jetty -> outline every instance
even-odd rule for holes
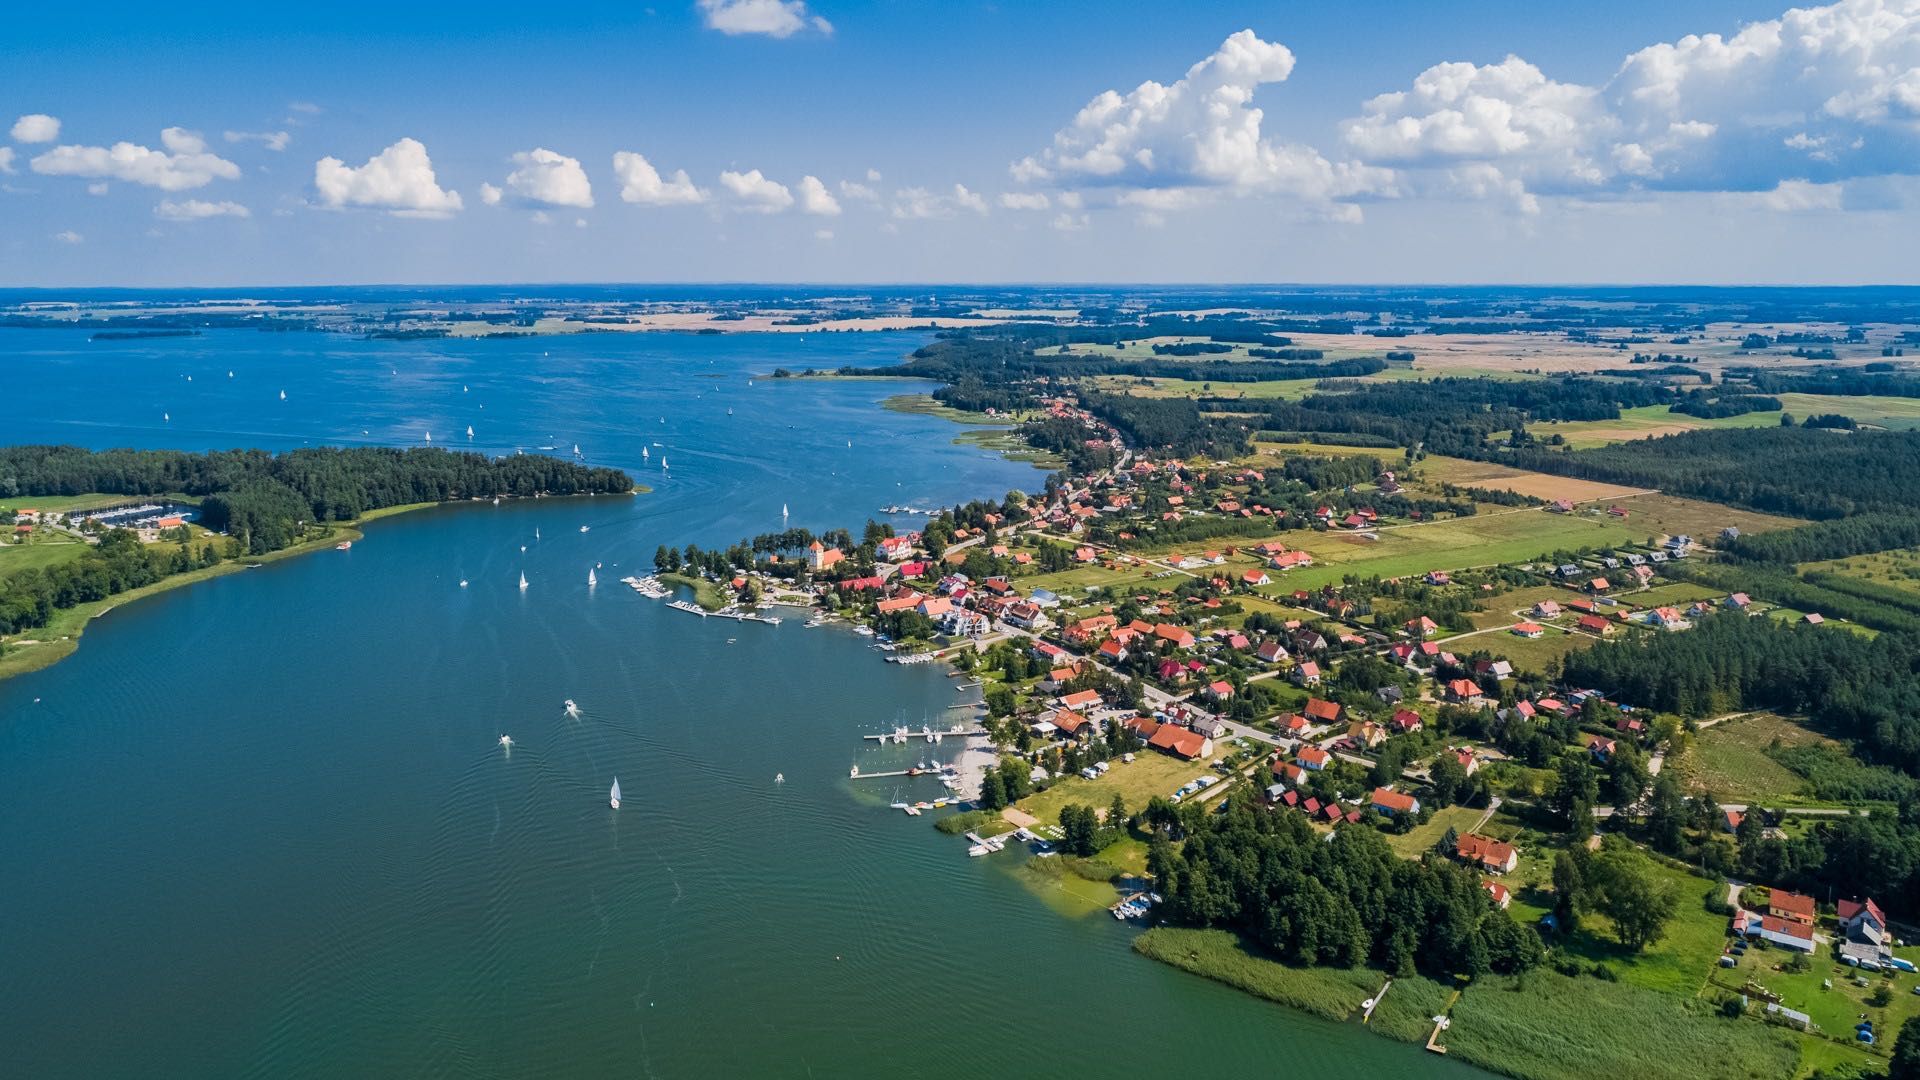
[[[666,605],[671,608],[696,614],[704,618],[711,617],[730,619],[743,622],[756,622],[776,626],[781,624],[782,620],[779,616],[768,616],[734,608],[727,608],[716,611],[708,611],[691,601],[675,600]]]
[[[629,576],[621,579],[622,583],[626,584],[643,596],[652,599],[666,599],[670,594],[670,590],[655,577],[649,576],[644,578]]]
[[[920,738],[928,742],[937,743],[948,737],[962,738],[987,736],[989,732],[984,728],[966,728],[957,723],[944,730],[935,730],[924,724],[918,731],[914,731],[905,726],[900,726],[887,733],[862,735],[863,740],[872,740],[882,743],[904,743],[914,738]]]

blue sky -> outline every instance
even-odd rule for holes
[[[1210,4],[657,0],[652,4],[489,5],[45,5],[9,14],[0,104],[0,284],[41,286],[553,281],[946,281],[1911,282],[1920,156],[1920,0],[1852,0],[1794,11],[1771,2]]]

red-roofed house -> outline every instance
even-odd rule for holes
[[[1392,726],[1401,733],[1409,733],[1420,730],[1423,725],[1423,718],[1416,712],[1409,709],[1402,708],[1396,710],[1391,719]]]
[[[1249,586],[1263,586],[1269,584],[1271,579],[1264,571],[1256,568],[1245,572],[1242,576],[1242,581]]]
[[[1292,674],[1292,681],[1301,687],[1318,685],[1321,681],[1322,674],[1316,662],[1312,661],[1304,661],[1297,665]]]
[[[1068,736],[1075,737],[1093,733],[1096,729],[1092,721],[1081,713],[1068,709],[1058,709],[1047,718],[1055,727]]]
[[[1195,639],[1191,632],[1180,626],[1165,623],[1154,626],[1153,631],[1156,638],[1180,649],[1192,649],[1195,644]]]
[[[1536,639],[1544,636],[1544,629],[1540,624],[1528,621],[1524,621],[1516,624],[1512,627],[1512,633],[1525,638]]]
[[[1207,695],[1214,701],[1218,703],[1230,700],[1235,692],[1231,683],[1224,680],[1219,680],[1209,684],[1206,688]]]
[[[1774,944],[1808,953],[1815,952],[1812,924],[1768,915],[1761,918],[1758,936]]]
[[[1419,814],[1420,804],[1416,797],[1385,787],[1378,787],[1372,792],[1371,805],[1375,810],[1389,814]]]
[[[1512,872],[1517,867],[1517,852],[1513,845],[1474,833],[1458,836],[1455,849],[1456,856],[1462,860],[1479,866],[1486,871],[1503,874]]]
[[[1438,625],[1435,621],[1424,615],[1405,623],[1403,629],[1411,636],[1424,638],[1431,635],[1437,631]]]
[[[1482,886],[1489,894],[1496,906],[1503,910],[1507,909],[1511,901],[1510,891],[1502,884],[1490,880],[1482,881]]]
[[[1149,746],[1188,760],[1212,756],[1212,740],[1196,732],[1171,724],[1160,725],[1148,742]]]
[[[1078,691],[1064,696],[1059,700],[1062,706],[1069,709],[1079,710],[1096,708],[1103,704],[1103,700],[1100,694],[1096,691],[1089,689]]]
[[[1304,769],[1311,771],[1321,771],[1331,762],[1332,756],[1328,751],[1314,746],[1308,746],[1300,749],[1296,756],[1297,763]]]
[[[1580,617],[1576,622],[1576,627],[1580,630],[1604,636],[1610,634],[1614,626],[1603,617],[1595,614],[1588,614]]]
[[[1310,697],[1303,710],[1308,719],[1316,723],[1331,723],[1336,722],[1340,719],[1342,712],[1342,706],[1335,702]]]
[[[1471,704],[1482,699],[1482,692],[1478,684],[1468,679],[1461,678],[1450,680],[1446,685],[1446,691],[1449,700],[1460,703]]]
[[[1816,906],[1813,897],[1776,888],[1770,890],[1768,905],[1768,915],[1797,922],[1811,926],[1816,918]]]

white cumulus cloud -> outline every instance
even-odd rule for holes
[[[216,179],[236,179],[241,175],[238,166],[207,151],[205,142],[198,134],[173,126],[161,132],[162,151],[122,141],[108,147],[63,144],[36,156],[31,162],[32,171],[44,175],[120,180],[173,192],[201,187]]]
[[[316,163],[314,184],[321,206],[334,209],[355,207],[385,210],[397,216],[444,217],[463,209],[459,192],[440,189],[426,147],[414,138],[402,138],[358,167],[349,166],[336,157],[325,157]]]
[[[707,27],[728,35],[760,35],[783,39],[809,29],[825,34],[832,34],[832,24],[824,18],[810,13],[805,0],[696,0]]]
[[[55,234],[54,238],[60,242],[71,245],[77,245],[84,242],[84,237],[79,233],[73,230],[69,229]]]
[[[62,124],[58,119],[48,114],[25,114],[17,118],[10,130],[11,139],[21,143],[40,143],[56,141]]]
[[[724,171],[720,174],[720,184],[729,191],[742,209],[765,213],[772,213],[785,210],[793,206],[795,200],[790,190],[784,185],[765,177],[758,168],[748,172]]]
[[[1824,185],[1920,173],[1920,4],[1912,0],[1840,0],[1748,24],[1730,36],[1700,32],[1640,49],[1625,57],[1611,78],[1597,87],[1556,81],[1529,62],[1510,56],[1498,64],[1442,63],[1420,74],[1409,90],[1379,95],[1343,126],[1346,145],[1362,160],[1412,169],[1426,182],[1530,205],[1522,193],[1630,196],[1659,191],[1754,192],[1757,205],[1792,210],[1837,207],[1841,191]]]
[[[496,206],[501,202],[504,194],[502,189],[490,183],[482,182],[479,189],[482,203],[488,206]]]
[[[223,216],[247,218],[252,214],[246,206],[230,201],[209,201],[190,199],[185,201],[163,200],[155,207],[155,215],[165,220],[176,221],[190,221]]]
[[[997,199],[1002,208],[1016,210],[1042,211],[1050,208],[1052,202],[1046,194],[1037,192],[1014,192],[1001,194]]]
[[[837,216],[842,212],[840,204],[822,181],[811,175],[805,175],[798,185],[800,205],[803,212],[821,216]]]
[[[642,154],[621,150],[613,155],[614,173],[621,183],[620,199],[628,203],[659,206],[695,204],[706,201],[708,194],[694,184],[685,170],[676,170],[670,177],[664,177]]]
[[[505,189],[527,206],[590,208],[594,205],[589,179],[578,160],[544,148],[537,148],[531,151],[517,153],[510,159],[516,167],[506,178]]]
[[[11,174],[15,172],[13,162],[15,153],[12,147],[0,147],[0,173]]]
[[[1285,45],[1264,41],[1249,29],[1229,36],[1216,52],[1190,67],[1184,77],[1168,85],[1148,80],[1126,94],[1111,89],[1093,98],[1044,150],[1015,162],[1009,169],[1018,182],[1096,185],[1122,190],[1223,190],[1241,194],[1271,193],[1317,204],[1390,191],[1391,173],[1356,163],[1334,163],[1310,147],[1281,142],[1263,134],[1264,111],[1251,103],[1260,86],[1287,80],[1296,61]]]

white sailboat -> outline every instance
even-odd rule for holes
[[[787,504],[783,503],[782,513],[783,529],[786,525],[789,517],[789,512]]]
[[[226,376],[230,379],[234,378],[234,372],[230,369]]]
[[[170,413],[163,413],[163,422],[170,422]]]
[[[582,456],[579,445],[575,443],[572,450],[573,456],[578,457]]]
[[[525,591],[528,587],[529,583],[522,571],[519,577],[518,587],[521,591]]]
[[[597,577],[595,571],[590,568],[587,582],[590,588],[597,586]]]
[[[610,792],[610,804],[611,808],[616,809],[620,808],[621,798],[620,786],[616,777],[613,781]]]
[[[540,531],[539,527],[536,527],[536,540],[538,541],[541,537]]]
[[[666,457],[663,452],[661,464],[663,471],[667,470],[669,466]]]
[[[582,525],[579,530],[581,533],[585,533],[589,531],[590,526],[586,525]]]
[[[283,390],[279,392],[279,399],[283,401],[286,400],[286,392]]]
[[[430,431],[425,432],[425,442],[429,444],[431,443],[431,435]]]
[[[466,429],[466,436],[471,440],[474,436],[474,431],[471,425],[468,425]]]
[[[650,459],[650,453],[647,447],[643,447],[643,460],[647,460]]]

